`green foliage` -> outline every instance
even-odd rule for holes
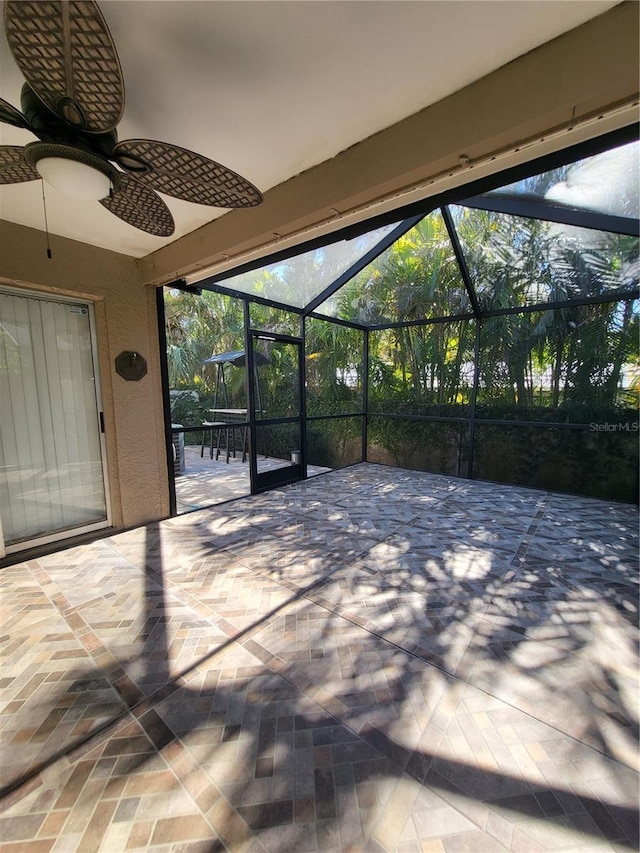
[[[295,337],[299,337],[301,332],[300,315],[294,312],[282,310],[278,308],[257,303],[250,303],[250,322],[251,328]]]
[[[337,307],[336,316],[368,325],[387,322],[418,320],[472,311],[442,216],[437,210],[426,217],[343,287],[334,300]]]
[[[258,453],[261,454],[266,450],[267,455],[272,458],[289,460],[291,451],[300,449],[299,428],[297,423],[288,423],[263,427],[259,426],[257,430],[257,443]]]
[[[563,414],[575,410],[589,410],[634,405],[638,403],[638,386],[633,380],[633,367],[638,364],[638,316],[631,301],[625,301],[487,318],[482,325],[480,369],[478,401],[487,405],[516,405],[525,409],[537,406],[558,409],[558,420],[564,420]],[[627,385],[621,389],[622,378]]]
[[[407,327],[370,333],[369,408],[375,411],[408,411],[412,406],[414,413],[423,413],[428,405],[467,405],[472,392],[475,331],[475,321],[456,322]],[[393,404],[393,409],[385,408],[386,403]]]
[[[608,432],[559,430],[508,426],[477,425],[476,429],[473,476],[478,478],[555,491],[629,502],[637,502],[638,431],[626,430]],[[609,423],[618,424],[617,418]]]
[[[204,421],[211,421],[211,414],[209,410],[213,405],[213,395],[206,392],[198,392],[184,391],[170,396],[171,421],[175,424],[180,424],[184,427],[200,426]],[[191,445],[200,443],[202,436],[200,432],[185,433],[185,443]]]
[[[536,403],[557,407],[614,405],[629,402],[629,394],[620,394],[621,367],[638,365],[638,318],[631,301],[611,302],[597,305],[550,309],[531,314],[513,313],[486,318],[482,323],[479,398],[531,407]],[[483,211],[456,208],[456,221],[481,307],[489,311],[546,302],[598,297],[638,284],[638,239],[571,228]]]
[[[341,418],[318,421],[308,421],[307,426],[307,464],[336,469],[362,461],[362,417],[357,417]]]
[[[215,371],[201,364],[205,359],[216,353],[242,349],[244,345],[244,329],[243,306],[239,300],[206,290],[199,296],[175,290],[165,290],[165,307],[169,384],[172,389],[212,390],[215,383]],[[244,387],[243,370],[233,373],[229,370],[230,381]]]
[[[192,392],[185,391],[177,394],[171,395],[170,400],[171,417],[173,423],[179,423],[185,426],[195,426],[200,424],[206,420],[212,420],[208,411],[213,405],[213,396],[205,392],[199,394]]]
[[[368,424],[368,459],[374,462],[389,463],[414,470],[420,470],[456,476],[466,476],[466,457],[468,445],[468,425],[456,423],[417,421],[408,419],[377,417],[370,417]]]
[[[362,411],[362,367],[364,355],[364,335],[362,331],[319,319],[309,319],[306,325],[306,336],[305,347],[307,390],[307,411],[309,415],[357,412]]]

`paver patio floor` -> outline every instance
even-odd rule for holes
[[[168,851],[186,853],[222,851],[455,853],[636,850],[638,846],[638,512],[630,506],[362,464],[287,487],[129,531],[1,570],[3,620],[0,724],[3,797],[0,818],[0,851]]]
[[[203,448],[199,445],[187,445],[184,449],[184,470],[175,479],[177,513],[181,514],[250,495],[251,491],[248,456],[243,460],[241,449],[227,459],[224,452],[216,459],[216,454],[210,457],[208,447]],[[259,472],[271,471],[280,468],[286,467],[290,464],[287,460],[259,455],[257,461]],[[332,470],[324,467],[307,465],[307,477]]]

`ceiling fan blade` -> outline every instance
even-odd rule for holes
[[[0,122],[12,125],[16,127],[30,129],[30,125],[27,119],[19,110],[3,99],[0,98]]]
[[[124,169],[135,175],[136,179],[160,192],[184,200],[205,205],[234,208],[251,207],[262,202],[262,194],[252,183],[231,170],[201,155],[167,143],[150,140],[134,139],[123,141],[115,146],[112,158]]]
[[[100,204],[116,216],[134,227],[156,236],[167,237],[173,234],[175,226],[171,212],[162,199],[152,190],[126,175],[120,174],[120,189],[114,192],[107,198],[100,200]]]
[[[119,60],[111,35],[100,11],[93,0],[73,0],[67,3],[60,0],[5,0],[5,26],[8,44],[17,64],[30,86],[46,105],[70,125],[92,133],[102,133],[114,129],[121,117],[124,107],[124,87]]]
[[[23,156],[24,148],[20,146],[0,146],[0,184],[9,184],[25,182],[40,179],[39,173],[31,166],[27,163]]]

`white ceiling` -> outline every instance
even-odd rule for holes
[[[612,0],[409,0],[200,0],[103,0],[99,3],[118,49],[126,87],[126,109],[118,130],[120,140],[139,137],[166,141],[202,153],[247,177],[263,192],[448,95],[545,42],[616,5]],[[176,220],[176,233],[169,239],[153,237],[126,225],[96,203],[71,200],[47,187],[46,196],[50,232],[141,258],[226,212],[219,210],[164,197]],[[41,181],[0,187],[0,219],[44,229]],[[22,78],[0,33],[0,96],[18,107]],[[35,138],[28,132],[0,124],[0,144],[23,145]]]

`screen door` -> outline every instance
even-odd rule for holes
[[[273,487],[301,479],[304,471],[304,453],[302,407],[302,341],[298,338],[251,330],[250,335],[252,343],[250,378],[250,405],[255,413],[251,429],[252,492],[257,493]]]

